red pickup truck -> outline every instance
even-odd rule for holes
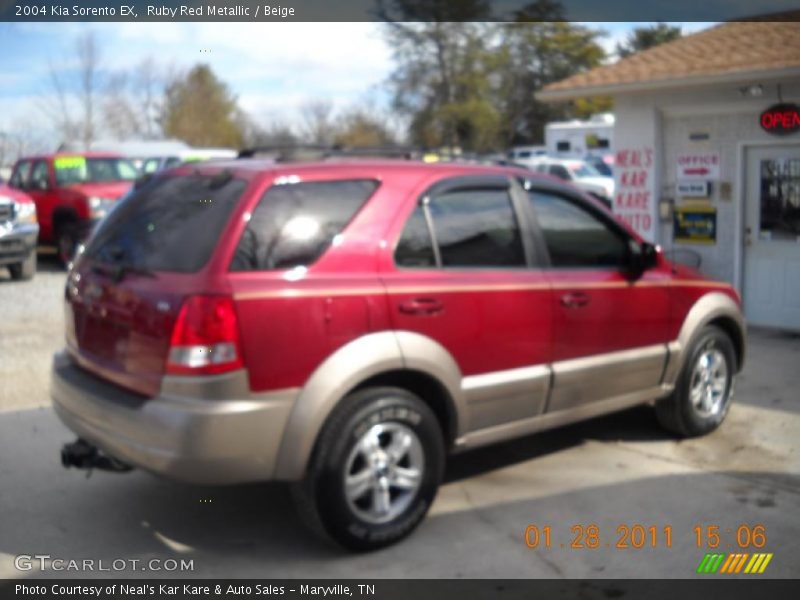
[[[72,258],[78,243],[87,236],[94,224],[106,214],[114,203],[129,190],[138,173],[133,164],[125,158],[113,154],[97,153],[61,153],[21,158],[15,165],[9,185],[26,193],[35,201],[40,226],[39,243],[56,246],[60,260],[66,265]]]

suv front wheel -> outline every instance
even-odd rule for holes
[[[719,426],[726,416],[733,398],[734,386],[734,375],[737,369],[736,356],[733,344],[727,333],[715,326],[709,325],[702,330],[688,350],[687,359],[679,376],[673,393],[656,404],[656,413],[661,424],[671,432],[684,437],[698,436],[711,432]]]
[[[439,424],[431,409],[416,395],[399,388],[382,387],[362,389],[346,397],[326,422],[319,439],[305,480],[294,488],[301,515],[313,529],[330,537],[346,548],[359,551],[373,550],[393,543],[406,536],[421,522],[434,500],[444,469],[444,445]]]

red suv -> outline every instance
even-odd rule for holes
[[[81,438],[61,452],[64,465],[123,469],[133,465],[178,480],[210,484],[273,480],[292,482],[301,512],[319,529],[346,547],[361,550],[385,546],[405,536],[424,518],[441,481],[447,455],[649,402],[669,431],[687,437],[716,429],[728,411],[745,349],[745,328],[736,293],[726,284],[709,281],[694,271],[668,262],[659,251],[617,221],[599,202],[558,181],[515,168],[382,161],[269,164],[255,159],[182,166],[143,183],[100,224],[68,275],[66,351],[54,357],[52,395],[60,419]]]
[[[15,165],[9,184],[31,196],[36,204],[40,228],[39,243],[56,246],[60,260],[66,265],[72,258],[77,245],[89,232],[95,223],[107,213],[116,201],[127,192],[138,175],[136,168],[126,159],[111,154],[91,153],[69,153],[21,158]]]

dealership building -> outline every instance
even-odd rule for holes
[[[547,86],[537,97],[542,101],[558,102],[596,96],[613,96],[615,117],[615,213],[645,237],[682,262],[699,261],[701,271],[714,278],[730,282],[741,292],[749,324],[800,331],[800,22],[749,21],[725,23],[633,55],[613,64],[601,66]]]

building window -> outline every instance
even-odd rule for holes
[[[800,159],[773,159],[761,161],[760,225],[760,232],[768,232],[767,237],[771,239],[785,239],[796,240],[800,234]]]

